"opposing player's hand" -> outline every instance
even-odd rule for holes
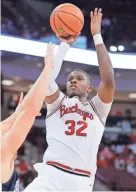
[[[23,100],[24,95],[23,92],[21,92],[18,105],[15,111],[16,114],[18,112]]]
[[[90,14],[91,20],[90,27],[92,35],[94,36],[96,34],[101,33],[101,28],[102,14],[102,9],[100,8],[101,9],[95,8],[95,9],[93,12],[92,10]]]
[[[45,56],[44,61],[46,68],[47,68],[50,69],[48,68],[53,69],[54,68],[54,64],[55,54],[55,44],[52,44],[51,42],[47,44],[47,54]]]
[[[63,42],[65,42],[69,44],[70,45],[72,45],[76,40],[80,34],[81,33],[78,34],[75,36],[70,35],[70,36],[66,38],[58,35],[56,34],[57,37]]]

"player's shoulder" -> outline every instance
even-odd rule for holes
[[[98,93],[97,95],[93,97],[90,101],[96,108],[103,107],[111,107],[112,103],[113,102],[107,103],[103,102],[99,96]]]
[[[14,171],[11,178],[10,177],[9,181],[3,184],[2,185],[2,191],[19,191],[19,178],[18,174],[16,170],[14,170]]]
[[[112,103],[113,102],[109,103],[104,103],[100,98],[98,94],[97,95],[93,97],[90,101],[90,103],[92,107],[92,108],[99,116],[102,120],[104,122],[106,122],[106,119],[111,109]]]

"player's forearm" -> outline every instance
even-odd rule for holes
[[[57,52],[55,56],[54,63],[54,67],[53,72],[51,77],[51,81],[49,85],[46,99],[46,104],[47,102],[47,96],[49,100],[52,100],[54,96],[56,100],[57,96],[58,98],[58,94],[57,90],[59,90],[58,86],[55,81],[58,76],[62,66],[63,61],[70,47],[70,45],[68,43],[62,42],[58,48]],[[52,98],[49,97],[51,96]]]
[[[114,72],[110,58],[108,53],[104,44],[100,44],[95,46],[96,48],[96,49],[98,60],[100,73],[102,82],[107,85],[114,84]]]
[[[23,109],[28,108],[29,105],[30,110],[33,110],[34,114],[36,114],[37,115],[42,106],[43,102],[45,98],[48,94],[49,93],[48,89],[51,84],[57,77],[60,71],[63,60],[70,46],[69,45],[69,44],[63,42],[59,47],[56,55],[54,61],[54,68],[52,72],[51,69],[47,69],[45,65],[45,67],[43,71],[38,79],[33,86],[24,99],[22,104],[21,106]]]
[[[0,123],[1,130],[2,134],[3,135],[10,130],[11,127],[15,121],[17,117],[17,114],[13,113],[12,115],[5,120]]]
[[[31,111],[33,111],[33,115],[35,116],[38,115],[39,112],[43,104],[45,97],[47,94],[48,89],[50,82],[52,71],[52,69],[45,66],[41,74],[37,80],[27,94],[24,99],[21,105],[19,110],[21,111],[26,109],[27,108]]]
[[[34,122],[35,118],[33,114],[32,110],[26,109],[26,110],[21,112],[16,119],[10,130],[10,131],[7,132],[4,137],[3,146],[5,146],[6,147],[3,147],[7,149],[4,149],[8,151],[8,155],[12,155],[13,156],[17,151],[23,143],[25,140]]]
[[[59,73],[61,69],[62,64],[66,54],[67,54],[68,50],[69,50],[70,46],[68,43],[62,42],[58,48],[57,52],[55,56],[55,61],[53,62],[55,62],[53,71],[52,76],[52,80],[55,80],[59,74]]]

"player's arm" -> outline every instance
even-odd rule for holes
[[[2,135],[9,131],[11,127],[15,121],[18,115],[17,111],[22,102],[23,98],[23,93],[21,93],[18,105],[14,113],[9,117],[0,123],[1,131]]]
[[[32,110],[34,115],[36,116],[39,112],[43,104],[45,97],[47,94],[49,85],[51,82],[51,78],[54,66],[54,58],[55,46],[50,43],[47,47],[47,54],[45,58],[45,65],[43,70],[41,74],[34,84],[25,97],[22,103],[17,111],[18,112],[25,110],[26,108]]]
[[[60,72],[63,61],[69,49],[71,44],[73,44],[79,34],[77,36],[73,37],[73,36],[68,39],[65,39],[59,36],[57,36],[62,42],[59,47],[55,56],[55,66],[53,72],[52,79],[51,83],[49,87],[48,94],[45,98],[46,105],[47,104],[53,104],[51,103],[55,104],[54,106],[61,101],[64,95],[60,91],[58,86],[55,81],[58,76]],[[56,103],[53,102],[57,101],[56,102]]]
[[[32,89],[30,90],[26,96],[26,102],[25,99],[24,99],[19,107],[18,112],[21,108],[21,111],[15,121],[11,128],[4,136],[3,147],[2,149],[5,150],[3,149],[7,150],[9,155],[14,155],[18,149],[22,144],[24,141],[34,122],[35,118],[39,111],[43,103],[45,96],[47,93],[48,88],[50,81],[51,75],[54,65],[54,45],[50,44],[49,43],[47,50],[46,65],[42,73]],[[31,106],[29,100],[30,99],[29,97],[36,102],[35,106]],[[38,93],[39,94],[35,93],[35,88]],[[46,89],[43,89],[43,85],[44,87]],[[32,108],[35,107],[36,107],[36,109]],[[33,111],[36,110],[36,113]],[[28,96],[28,101],[27,99]],[[45,82],[46,80],[46,84]]]
[[[107,103],[111,103],[113,100],[115,88],[114,72],[111,61],[105,46],[102,39],[101,34],[101,22],[102,16],[101,9],[98,10],[97,8],[93,11],[95,12],[91,12],[91,31],[93,36],[96,49],[98,59],[99,67],[101,78],[101,82],[98,89],[98,95],[102,102]]]
[[[21,112],[18,116],[8,132],[4,134],[2,142],[2,154],[5,154],[6,152],[6,157],[12,157],[17,151],[23,143],[34,122],[35,118],[35,116],[33,114],[32,109],[31,111],[27,109],[26,110]]]
[[[53,66],[55,66],[52,74],[51,81],[51,82],[48,89],[48,93],[45,98],[46,105],[47,104],[51,104],[55,102],[60,96],[60,92],[59,88],[55,81],[58,76],[61,69],[62,63],[66,54],[68,51],[70,47],[68,43],[62,42],[59,46],[57,52],[55,56],[55,61],[54,59],[55,65]],[[61,96],[62,98],[63,96],[63,95]]]

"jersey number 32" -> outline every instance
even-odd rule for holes
[[[87,133],[84,133],[84,131],[88,126],[88,124],[86,122],[82,121],[75,122],[74,120],[68,120],[64,123],[67,125],[68,125],[68,130],[66,131],[65,132],[66,135],[72,135],[76,134],[76,136],[82,136],[86,137],[87,135]],[[78,127],[76,131],[76,125],[80,127],[79,128]]]

